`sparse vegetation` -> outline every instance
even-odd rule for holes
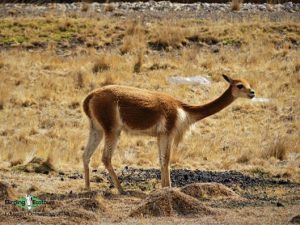
[[[143,51],[139,51],[137,56],[137,60],[135,64],[134,63],[134,67],[133,71],[136,73],[139,73],[141,70],[142,65],[143,61]]]
[[[51,177],[51,173],[67,174],[69,170],[82,172],[82,152],[87,140],[88,124],[80,109],[80,104],[84,96],[93,89],[110,84],[120,84],[162,91],[192,104],[203,103],[215,98],[225,89],[226,85],[220,78],[223,73],[246,78],[252,83],[259,97],[271,98],[270,102],[262,103],[239,100],[231,107],[198,123],[172,156],[172,168],[185,168],[205,170],[235,170],[246,171],[258,177],[268,177],[272,176],[299,181],[300,162],[299,127],[299,56],[298,52],[299,34],[299,24],[285,20],[276,22],[258,20],[254,18],[244,22],[212,21],[198,21],[187,19],[179,19],[175,21],[134,21],[127,19],[123,21],[106,17],[102,19],[70,18],[59,19],[50,17],[44,18],[1,19],[0,24],[2,37],[0,41],[0,101],[2,105],[0,112],[0,167],[9,170],[17,171],[18,180],[25,180],[21,171],[28,171],[34,183],[18,189],[22,193],[30,190],[37,194],[41,192],[58,192],[63,193],[73,191],[82,192],[83,180],[66,175]],[[148,137],[133,137],[123,133],[112,162],[116,168],[132,167],[159,168],[156,141]],[[65,212],[71,215],[75,210],[77,218],[93,218],[101,207],[93,200],[86,201],[80,200],[68,200],[58,203],[70,206]],[[186,76],[201,75],[208,75],[212,81],[212,86],[193,86],[168,84],[168,77],[174,75]],[[124,214],[125,210],[141,201],[130,197],[120,198],[106,205],[111,210],[116,208]],[[127,187],[147,192],[160,187],[156,178],[145,184]],[[105,178],[93,176],[92,189],[109,190]],[[101,162],[101,151],[99,148],[92,158],[91,166],[94,171],[104,167]],[[220,51],[211,51],[216,44]],[[52,206],[61,211],[61,206]],[[85,209],[90,206],[94,211]],[[276,217],[283,218],[277,212]],[[6,174],[8,180],[12,175]],[[48,174],[46,179],[40,177]]]
[[[102,72],[110,69],[110,65],[108,59],[106,55],[103,55],[99,57],[94,64],[93,68],[92,69],[93,73],[100,73]]]
[[[76,73],[75,83],[75,87],[81,89],[79,88],[83,88],[85,85],[84,80],[84,76],[83,72],[79,71]],[[94,71],[95,63],[94,65],[93,69]]]
[[[282,160],[286,159],[287,155],[288,147],[285,141],[282,137],[275,137],[273,141],[273,143],[271,143],[269,147],[265,149],[262,156],[267,159],[273,157],[277,159]]]
[[[243,164],[245,163],[248,163],[250,161],[250,157],[249,154],[245,154],[241,155],[238,159],[237,157],[237,161],[235,162]]]
[[[290,171],[290,163],[280,169],[272,159],[289,159],[289,154],[299,154],[299,144],[297,136],[297,123],[299,108],[296,100],[299,95],[298,69],[299,55],[297,51],[299,40],[299,25],[294,22],[286,21],[273,22],[254,19],[244,22],[236,22],[229,24],[225,21],[198,21],[186,19],[174,21],[154,21],[150,24],[145,21],[130,20],[126,23],[107,17],[101,20],[69,17],[62,19],[49,17],[43,18],[1,19],[1,46],[11,46],[7,43],[18,43],[24,50],[2,50],[0,56],[1,102],[2,100],[0,143],[2,153],[0,157],[2,161],[15,162],[24,159],[31,154],[47,159],[49,154],[54,155],[58,152],[64,156],[52,163],[55,168],[63,168],[73,164],[81,168],[81,150],[85,144],[88,125],[80,111],[80,106],[69,107],[74,102],[80,102],[87,93],[95,88],[110,84],[121,84],[163,91],[189,103],[203,103],[216,97],[224,90],[226,84],[220,81],[221,74],[227,73],[233,76],[245,77],[253,84],[259,96],[272,98],[270,103],[256,103],[239,100],[234,106],[200,122],[175,153],[172,160],[174,167],[217,169],[235,169],[263,167],[284,172]],[[124,134],[113,161],[116,166],[133,165],[147,167],[158,167],[156,146],[150,138],[128,137]],[[167,77],[173,74],[184,75],[208,74],[214,83],[207,89],[200,87],[176,86],[168,84]],[[44,51],[27,52],[27,45],[34,42],[45,43]],[[283,146],[270,136],[275,130],[281,135],[287,136],[289,144]],[[101,166],[99,149],[91,160],[92,169]],[[210,51],[213,45],[218,45],[219,52]],[[20,128],[18,132],[11,128],[11,124],[16,124]],[[145,145],[135,145],[142,138]],[[22,41],[18,42],[17,37],[21,37]],[[22,112],[22,117],[15,117]],[[292,173],[293,178],[299,173]],[[97,50],[101,45],[101,53]],[[285,47],[288,42],[290,48]],[[12,150],[17,153],[11,155]]]
[[[299,77],[300,63],[299,46],[300,42],[298,21],[276,18],[276,22],[262,17],[248,17],[241,20],[232,18],[204,19],[185,17],[134,17],[121,14],[107,1],[104,15],[94,12],[90,4],[82,4],[75,14],[58,17],[51,11],[44,17],[17,17],[18,10],[11,10],[11,18],[0,18],[0,168],[1,172],[0,197],[17,199],[30,192],[42,199],[53,200],[53,204],[41,206],[39,212],[47,213],[51,210],[51,216],[32,215],[21,217],[26,223],[61,224],[95,223],[106,221],[110,223],[178,223],[204,224],[235,223],[271,224],[274,220],[283,225],[300,209],[297,200],[300,188],[294,184],[300,180],[299,103]],[[266,98],[271,101],[261,102],[239,100],[223,111],[198,123],[173,154],[171,169],[177,172],[175,185],[198,181],[201,173],[205,182],[220,182],[227,186],[210,183],[203,186],[198,184],[182,191],[197,198],[201,203],[186,197],[177,189],[155,195],[160,187],[159,176],[152,168],[159,169],[159,164],[156,140],[150,137],[122,135],[112,161],[125,190],[129,190],[129,195],[119,196],[114,194],[114,190],[101,162],[101,145],[91,159],[92,192],[83,190],[82,167],[82,153],[87,140],[89,124],[81,111],[81,100],[95,88],[111,84],[126,85],[165,92],[191,104],[205,103],[219,96],[228,85],[220,79],[222,74],[245,78],[253,85],[258,97]],[[183,76],[206,75],[213,81],[210,86],[169,84],[168,78],[175,75]],[[18,211],[17,207],[0,203],[0,220],[4,223],[20,224],[20,216],[8,216],[2,212]],[[180,217],[154,218],[128,218],[128,215],[180,215]],[[241,1],[232,1],[233,10],[239,10]],[[199,171],[188,176],[186,168]],[[141,204],[146,195],[151,197]],[[7,185],[1,181],[8,181]],[[147,195],[154,190],[154,194]]]
[[[122,46],[121,44],[120,50],[122,54],[137,52],[138,52],[138,54],[146,48],[146,43],[145,32],[140,22],[136,21],[129,21],[127,28],[125,32],[125,37],[124,35]]]
[[[190,28],[182,28],[179,24],[174,26],[170,25],[171,24],[167,24],[162,26],[157,26],[154,31],[154,33],[149,44],[149,45],[152,49],[161,50],[170,50],[173,48],[179,48],[183,46],[186,42],[186,37],[191,35],[189,35]]]

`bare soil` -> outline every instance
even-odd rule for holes
[[[32,172],[10,171],[0,171],[0,178],[5,182],[1,184],[1,192],[6,196],[1,200],[0,215],[0,221],[4,224],[15,224],[19,223],[30,224],[94,224],[129,223],[138,224],[142,223],[151,224],[171,224],[175,223],[192,224],[198,223],[221,224],[240,224],[241,220],[246,224],[286,224],[295,217],[293,221],[297,221],[297,216],[300,211],[300,184],[272,177],[252,176],[233,171],[225,173],[221,172],[215,172],[184,170],[172,170],[172,176],[175,186],[186,185],[181,188],[172,188],[160,189],[159,184],[159,175],[155,178],[150,178],[159,171],[153,170],[125,168],[119,174],[127,194],[119,195],[110,183],[110,179],[104,171],[94,171],[92,175],[92,191],[84,191],[82,174],[78,172],[74,173],[52,172],[48,174],[41,174]],[[16,206],[5,204],[5,199],[17,199],[24,196],[28,192],[47,202],[30,212]],[[213,174],[210,182],[204,183],[200,180],[196,183],[192,183],[187,179],[180,178],[183,173],[189,177],[198,177]],[[128,171],[134,171],[135,176],[129,176]],[[222,181],[221,183],[211,182],[215,180]],[[234,174],[239,174],[238,180]],[[227,182],[224,177],[232,181]]]

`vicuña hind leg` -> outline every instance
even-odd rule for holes
[[[86,189],[90,189],[89,172],[89,165],[90,159],[92,155],[95,151],[101,140],[103,136],[103,131],[101,130],[96,129],[92,122],[90,122],[90,129],[88,142],[83,154],[84,175],[85,177],[85,187]]]
[[[103,153],[102,157],[102,161],[104,164],[109,173],[110,176],[115,186],[120,194],[123,194],[124,192],[121,186],[117,176],[112,166],[111,161],[112,156],[115,149],[116,148],[120,133],[118,132],[113,132],[115,133],[111,133],[105,134],[105,144]]]

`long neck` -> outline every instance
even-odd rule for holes
[[[187,104],[183,105],[183,109],[188,113],[189,113],[193,122],[195,122],[214,114],[220,111],[232,103],[235,99],[232,95],[231,89],[231,85],[221,96],[211,102],[207,103],[208,104],[194,106],[188,105]]]

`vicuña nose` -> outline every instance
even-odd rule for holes
[[[251,90],[250,93],[251,94],[255,95],[255,91],[253,90]]]

